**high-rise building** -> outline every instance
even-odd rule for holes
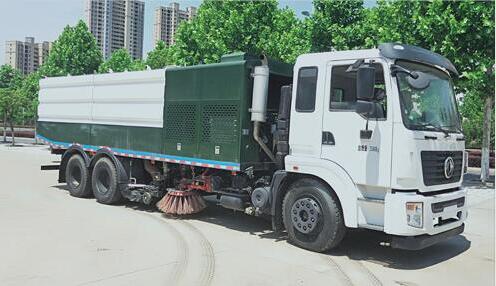
[[[31,73],[35,71],[47,60],[52,44],[53,43],[45,41],[40,43],[35,43],[34,37],[26,37],[24,42],[22,41],[6,41],[5,50],[5,63],[20,71],[25,75]]]
[[[156,8],[155,13],[154,36],[154,41],[156,45],[160,41],[164,41],[168,45],[172,45],[175,41],[174,36],[179,26],[182,21],[188,21],[196,17],[197,11],[197,7],[189,7],[185,10],[181,10],[178,3],[171,3],[169,7],[165,7],[161,6]]]
[[[125,48],[134,59],[141,59],[143,51],[144,15],[145,3],[137,0],[87,0],[85,10],[85,20],[90,30],[95,37],[99,46],[101,47],[104,58],[108,58],[117,49]]]

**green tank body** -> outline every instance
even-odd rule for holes
[[[261,65],[260,58],[243,53],[224,55],[220,63],[181,67],[171,67],[158,71],[129,72],[106,75],[93,75],[77,77],[68,77],[72,83],[66,84],[63,78],[57,78],[57,83],[41,83],[39,117],[37,124],[38,136],[56,148],[64,149],[75,143],[79,144],[90,151],[108,146],[115,154],[122,156],[151,158],[193,165],[205,164],[215,168],[241,170],[249,166],[260,165],[266,158],[253,138],[253,125],[250,112],[253,82],[251,74],[255,66]],[[269,72],[268,117],[277,110],[280,87],[291,82],[292,72],[292,65],[268,60]],[[70,90],[78,87],[77,93],[88,86],[92,87],[91,95],[83,95],[91,105],[88,112],[80,102],[65,101],[57,96],[61,90],[67,89],[67,94],[61,92],[63,97],[71,98]],[[157,93],[162,92],[164,98],[147,98],[147,90]],[[68,105],[65,110],[74,109],[73,115],[67,115],[58,104]],[[267,136],[270,136],[270,117],[265,127]],[[127,81],[117,82],[127,75],[135,75]],[[150,73],[154,74],[139,78],[139,73]],[[87,85],[78,81],[86,82],[86,77],[92,77]],[[163,108],[159,119],[158,104]],[[141,84],[147,86],[141,90],[137,88]],[[147,114],[146,108],[150,109],[152,115]],[[118,88],[125,88],[119,95]]]

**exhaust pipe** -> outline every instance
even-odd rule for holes
[[[252,106],[250,110],[252,114],[251,119],[254,123],[253,137],[256,142],[260,145],[262,149],[273,162],[276,162],[275,156],[267,145],[263,141],[260,136],[261,130],[261,123],[266,121],[267,98],[268,96],[269,70],[267,58],[265,56],[261,56],[262,66],[255,66],[252,76],[254,78],[253,83]]]
[[[276,159],[272,152],[268,147],[263,141],[260,137],[260,122],[256,121],[254,123],[254,127],[253,136],[255,141],[260,145],[263,150],[267,155],[273,162],[276,162]]]

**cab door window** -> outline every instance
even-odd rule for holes
[[[316,95],[317,81],[318,71],[317,67],[304,67],[299,69],[298,76],[297,88],[296,101],[296,112],[313,112],[315,109]]]
[[[356,103],[357,99],[356,94],[356,72],[346,72],[349,66],[350,65],[343,65],[341,66],[333,66],[331,76],[331,85],[330,108],[331,111],[352,111],[356,110]],[[370,118],[385,119],[387,112],[386,98],[383,69],[381,64],[372,64],[376,69],[376,75],[374,103],[374,111],[367,116]]]

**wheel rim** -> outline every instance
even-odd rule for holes
[[[82,171],[80,167],[79,166],[75,166],[71,169],[70,176],[70,181],[72,185],[72,186],[76,188],[80,186],[81,182],[82,175]]]
[[[104,194],[108,192],[110,188],[110,176],[107,170],[106,169],[102,169],[97,175],[97,184],[99,192]]]
[[[321,210],[318,204],[315,200],[311,198],[306,197],[297,200],[293,204],[291,208],[291,220],[294,228],[300,232],[306,234],[312,232],[318,224],[321,213]]]

